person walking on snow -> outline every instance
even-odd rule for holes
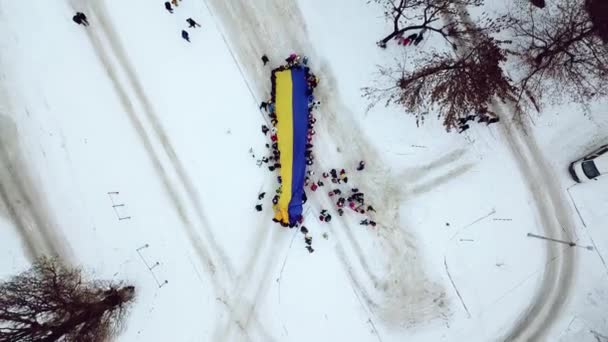
[[[73,21],[80,25],[87,26],[89,26],[89,23],[85,14],[81,12],[78,12],[74,15],[73,20]]]
[[[269,59],[265,53],[261,58],[261,59],[263,63],[263,65],[266,65],[269,61]]]
[[[413,44],[416,46],[423,40],[423,35],[426,31],[426,28],[423,29],[423,30],[419,32],[417,37],[414,40]]]
[[[260,110],[262,110],[262,109],[266,111],[268,110],[268,103],[264,101],[262,101],[259,107]]]
[[[171,2],[174,6],[178,7],[179,5],[178,0],[171,0]]]
[[[199,24],[191,18],[190,18],[186,19],[186,20],[189,25],[189,28],[193,28],[200,27],[202,26]]]
[[[365,163],[364,161],[360,161],[359,164],[356,169],[358,171],[362,171],[365,167]]]
[[[183,39],[190,43],[189,35],[187,31],[183,30],[182,29],[181,35]]]
[[[169,3],[168,1],[164,3],[165,7],[168,12],[173,13],[173,9],[170,2]]]
[[[306,233],[305,236],[305,243],[310,246],[312,243],[312,237],[310,235]]]

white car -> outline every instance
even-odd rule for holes
[[[608,173],[608,145],[605,145],[583,158],[570,164],[569,171],[572,177],[575,181],[580,183],[595,179],[603,174]]]

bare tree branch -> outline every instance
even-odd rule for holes
[[[587,103],[594,99],[608,95],[608,46],[600,37],[598,28],[593,22],[584,5],[577,1],[563,0],[553,0],[542,10],[527,8],[522,11],[510,13],[509,23],[516,45],[513,50],[514,55],[518,57],[518,68],[522,71],[515,85],[519,88],[518,103],[522,102],[524,94],[529,99],[534,99],[534,107],[539,107],[538,101],[544,98],[556,102],[566,99],[581,103]]]

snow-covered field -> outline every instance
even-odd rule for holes
[[[380,10],[364,1],[278,0],[185,0],[170,15],[161,2],[85,0],[0,1],[0,275],[3,279],[28,267],[33,257],[53,253],[99,277],[133,283],[139,293],[119,341],[608,341],[608,232],[603,225],[608,217],[608,178],[576,186],[566,170],[569,163],[608,141],[608,103],[593,104],[586,116],[578,106],[554,106],[534,115],[526,130],[505,120],[488,128],[476,126],[462,135],[448,134],[434,120],[417,129],[414,120],[393,108],[376,107],[369,111],[359,89],[373,81],[376,65],[402,56],[395,46],[380,51],[374,43],[386,29]],[[266,196],[262,214],[254,210],[258,192],[275,190],[277,176],[256,165],[256,159],[266,153],[260,127],[266,120],[257,106],[270,92],[270,67],[261,64],[260,56],[266,52],[274,67],[293,51],[309,55],[311,69],[322,79],[316,93],[321,102],[315,136],[316,173],[335,167],[350,169],[350,183],[360,188],[377,210],[377,229],[359,226],[359,217],[349,215],[321,224],[316,217],[321,209],[332,205],[324,190],[311,193],[304,210],[316,252],[308,254],[301,234],[272,223],[271,196]],[[179,37],[189,16],[203,25],[190,31],[191,44]],[[75,10],[86,12],[92,25],[84,29],[70,20]],[[530,233],[575,242],[575,247],[526,236]],[[509,104],[496,104],[504,119],[509,116]],[[369,165],[362,173],[353,170],[360,159]]]

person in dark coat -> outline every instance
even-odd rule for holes
[[[358,171],[362,171],[365,167],[365,163],[364,161],[360,161],[356,169]]]
[[[312,237],[310,235],[306,234],[305,235],[305,243],[310,246],[312,243]]]
[[[267,55],[264,54],[261,58],[261,59],[263,63],[263,65],[266,65],[269,61],[269,57],[268,59]]]
[[[260,193],[258,196],[258,200],[262,200],[264,197],[266,193],[264,192]]]
[[[337,202],[338,203],[336,203],[339,208],[340,206],[340,208],[344,206],[345,202],[345,198],[341,197],[340,197]]]
[[[259,109],[262,110],[262,109],[266,111],[269,109],[267,109],[268,107],[268,103],[264,101],[263,100],[260,104]]]
[[[168,12],[173,13],[173,9],[170,2],[169,3],[168,1],[164,3],[165,7]]]
[[[187,31],[183,30],[182,29],[181,35],[183,39],[189,42],[190,42],[189,35]]]
[[[191,18],[190,18],[186,19],[186,20],[189,25],[189,28],[193,28],[200,27],[202,26],[199,24]]]
[[[298,59],[298,57],[295,53],[291,53],[289,57],[285,59],[288,65],[292,65],[296,63]]]
[[[417,36],[416,34],[412,34],[406,38],[401,38],[398,43],[400,45],[408,46],[409,45],[413,42],[414,42]]]
[[[414,43],[415,47],[416,46],[423,40],[423,33],[421,32],[415,39],[413,43]]]
[[[255,207],[256,211],[261,212],[262,210],[262,206],[261,204],[257,204]]]
[[[458,133],[462,133],[470,128],[471,127],[467,124],[463,125],[462,124],[459,128],[459,129]]]
[[[266,125],[262,125],[261,129],[262,129],[263,134],[266,135],[269,130],[269,129]]]
[[[73,21],[80,25],[87,26],[89,26],[89,23],[85,14],[81,12],[76,12],[76,13],[73,18]]]
[[[479,114],[478,117],[478,121],[476,122],[480,123],[485,122],[487,123],[489,120],[490,119],[488,115],[484,114]]]

